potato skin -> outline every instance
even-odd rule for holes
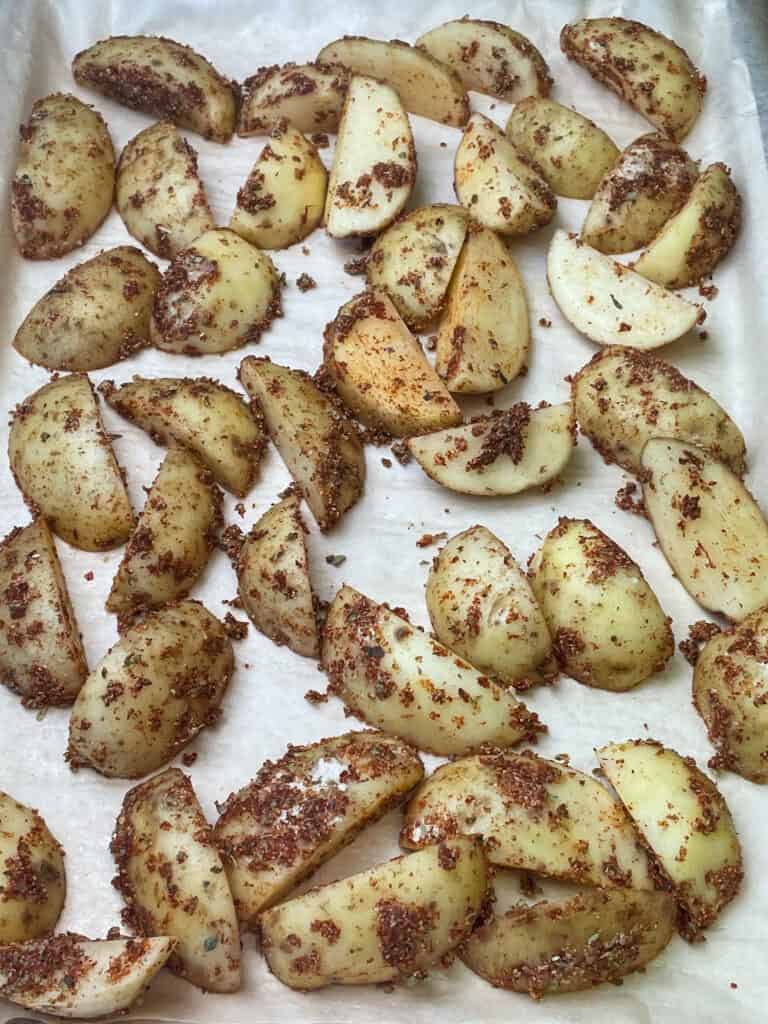
[[[300,131],[306,133],[337,132],[349,79],[349,71],[340,65],[317,62],[299,65],[293,63],[263,67],[243,82],[243,95],[237,127],[238,135],[245,137],[267,133],[285,117]]]

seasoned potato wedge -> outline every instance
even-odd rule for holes
[[[301,64],[288,63],[260,68],[258,72],[243,82],[243,95],[237,127],[238,136],[266,134],[282,120],[287,119],[298,131],[308,133],[337,132],[349,79],[349,71],[339,65],[315,63]]]
[[[508,248],[495,232],[477,225],[471,225],[449,287],[447,308],[438,333],[436,351],[436,370],[445,381],[449,391],[459,393],[485,393],[503,388],[522,371],[529,353],[530,333],[528,310],[524,283]]]
[[[47,259],[60,256],[80,246],[94,234],[111,209],[115,180],[115,156],[107,127],[100,114],[70,94],[54,94],[35,102],[29,121],[21,127],[21,143],[14,176],[11,182],[11,220],[18,247],[23,256],[34,259]]]
[[[643,968],[665,948],[674,933],[676,903],[666,892],[642,892],[613,889],[609,890],[585,890],[568,900],[542,901],[532,906],[521,905],[493,918],[475,930],[461,951],[461,957],[468,967],[495,986],[527,994],[535,999],[552,994],[581,991],[606,982],[620,985],[622,977]]]
[[[450,21],[420,36],[415,45],[454,69],[466,88],[490,95],[514,103],[528,96],[547,96],[553,83],[547,65],[541,54],[527,37],[498,22],[465,18]]]
[[[161,767],[193,739],[202,728],[216,721],[220,713],[220,705],[234,668],[233,650],[223,625],[198,602],[186,600],[149,613],[125,631],[90,674],[79,693],[71,714],[67,758],[72,767],[90,766],[107,777],[139,778]]]
[[[362,495],[365,477],[365,459],[363,447],[353,427],[318,388],[308,374],[272,363],[268,358],[247,357],[240,365],[239,378],[246,390],[261,406],[268,432],[321,529],[329,530]]]
[[[132,926],[142,936],[166,935],[176,939],[176,946],[167,966],[191,983],[209,992],[234,992],[240,988],[240,944],[237,917],[222,859],[189,777],[176,768],[170,768],[128,791],[124,799],[110,846],[119,872],[114,882],[125,902]]]
[[[37,518],[26,527],[14,529],[0,544],[0,680],[21,696],[23,705],[32,708],[71,704],[88,674],[81,638],[52,536],[44,518]]]
[[[685,936],[689,937],[712,923],[723,908],[737,894],[742,878],[741,848],[726,802],[712,781],[689,759],[652,740],[638,740],[606,745],[596,753],[602,769],[640,831],[656,862],[657,871],[667,882],[680,907],[678,925]]]
[[[283,983],[295,989],[316,989],[332,984],[375,984],[421,975],[468,936],[485,897],[488,883],[486,862],[481,847],[471,839],[458,838],[408,856],[399,857],[357,875],[318,888],[265,912],[261,917],[262,948],[271,972]]]
[[[419,343],[409,331],[387,293],[383,291],[366,291],[343,305],[334,320],[325,327],[324,367],[340,396],[356,417],[375,429],[384,431],[396,437],[405,437],[440,429],[462,423],[462,412],[426,358]]]
[[[511,495],[533,487],[542,486],[555,479],[567,465],[575,444],[575,429],[571,403],[532,409],[525,403],[518,403],[511,408],[487,417],[480,417],[463,426],[409,439],[405,442],[409,451],[429,477],[443,486],[459,493],[486,496]]]
[[[462,81],[455,71],[422,49],[398,40],[384,41],[359,37],[345,36],[325,46],[318,55],[317,62],[343,65],[356,75],[367,76],[385,82],[396,91],[408,111],[448,125],[459,126],[465,124],[469,116],[469,100]]]
[[[564,672],[586,685],[613,691],[628,690],[662,669],[674,652],[674,639],[668,619],[638,566],[623,549],[589,521],[561,517],[557,525],[547,536],[530,564],[531,584],[552,635],[555,653]]]
[[[768,525],[762,512],[740,479],[724,463],[714,460],[703,450],[679,441],[653,438],[644,447],[641,459],[644,504],[660,545],[675,575],[693,598],[706,609],[721,613],[737,623],[768,602]]]
[[[412,329],[417,330],[426,326],[443,307],[448,288],[467,233],[467,214],[463,207],[446,204],[438,204],[417,209],[406,215],[379,236],[371,250],[366,267],[369,288],[386,290],[404,321]]]
[[[397,93],[385,83],[355,74],[350,81],[342,112],[325,206],[324,221],[328,234],[336,238],[375,235],[389,226],[402,211],[412,192],[417,170],[417,159],[410,122]]]
[[[141,131],[123,149],[118,165],[116,189],[116,206],[129,233],[157,256],[171,260],[201,235],[215,227],[204,186],[198,174],[197,154],[170,120],[164,120]]]
[[[506,125],[506,133],[517,149],[535,161],[553,192],[561,196],[580,199],[591,199],[605,173],[612,167],[619,155],[619,151],[607,134],[589,119],[570,108],[544,97],[530,96],[516,103]]]
[[[46,823],[37,811],[19,803],[6,793],[0,792],[0,892],[0,956],[5,944],[34,939],[53,931],[65,902],[66,884],[63,851],[60,845],[47,828]],[[2,966],[0,962],[0,995],[2,995]]]
[[[653,889],[647,862],[629,818],[618,801],[593,777],[527,752],[520,754],[506,752],[459,759],[439,767],[423,784],[408,805],[399,840],[405,848],[414,849],[462,834],[482,837],[490,863],[520,868],[581,884]]]
[[[330,679],[329,690],[339,697],[353,714],[374,726],[401,737],[420,749],[439,755],[467,754],[485,745],[508,746],[525,739],[534,740],[542,728],[537,717],[509,692],[494,683],[441,644],[384,605],[377,604],[346,585],[339,590],[331,606],[324,627],[322,663]]]
[[[126,418],[148,432],[156,443],[168,445],[177,442],[193,452],[221,485],[237,496],[245,496],[252,487],[265,445],[266,438],[260,415],[255,415],[240,395],[214,380],[206,378],[168,378],[148,379],[137,377],[117,388],[109,383],[101,384],[100,390],[109,405]]]
[[[642,23],[617,17],[582,20],[565,26],[561,31],[560,46],[565,55],[585,68],[591,76],[616,93],[665,134],[678,142],[685,137],[700,113],[706,89],[706,79],[701,75],[684,50],[667,37]]]
[[[223,853],[238,915],[247,927],[257,927],[260,912],[280,901],[364,829],[400,803],[423,777],[423,767],[417,754],[407,744],[382,732],[351,732],[304,746],[291,746],[278,762],[267,761],[252,781],[225,801],[215,828],[217,842]]]
[[[640,457],[646,442],[653,437],[667,437],[698,445],[730,465],[735,472],[743,474],[745,466],[745,443],[742,434],[723,408],[705,391],[671,365],[649,355],[625,347],[611,346],[598,353],[573,377],[572,394],[576,418],[582,431],[607,463],[615,462],[631,473],[639,474],[641,469]]]
[[[78,84],[95,90],[126,106],[158,118],[164,118],[216,142],[227,142],[233,134],[239,96],[238,87],[221,76],[206,59],[189,47],[163,37],[137,35],[133,36],[114,36],[98,42],[77,54],[72,63],[73,76]]]
[[[14,477],[29,506],[43,515],[54,532],[76,548],[95,551],[109,549],[125,542],[133,527],[133,515],[124,481],[108,436],[104,431],[96,397],[89,378],[82,373],[56,378],[25,399],[14,411],[9,434],[9,460]]]
[[[426,585],[426,603],[435,634],[441,642],[480,669],[504,683],[523,689],[553,678],[557,671],[548,627],[525,574],[516,563],[510,551],[503,542],[484,526],[476,525],[452,537],[433,561]]]

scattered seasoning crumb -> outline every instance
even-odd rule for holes
[[[351,259],[344,264],[344,271],[351,276],[359,276],[365,274],[367,265],[368,258],[368,254]]]
[[[396,441],[391,446],[391,451],[394,456],[401,465],[407,465],[412,459],[411,453],[404,441]]]
[[[185,767],[191,767],[196,761],[198,756],[197,752],[186,752],[182,757],[182,762]]]
[[[279,279],[282,287],[287,287],[288,283],[287,278],[285,272],[281,272],[279,275]]]
[[[440,147],[443,148],[447,148],[447,142],[443,141],[441,142],[440,143]]]
[[[238,515],[242,518],[245,516],[246,510],[245,506],[243,502],[238,502],[234,507]]]
[[[302,246],[301,253],[306,256],[310,255],[311,250],[306,246]]]
[[[342,554],[331,554],[326,556],[325,560],[327,564],[337,568],[341,566],[346,560],[346,556]]]
[[[558,762],[566,765],[570,765],[570,755],[567,753],[560,753],[554,756],[554,760]]]
[[[732,981],[730,983],[730,988],[734,990],[738,989],[738,984]]]
[[[424,533],[416,542],[416,546],[420,548],[424,548],[438,543],[442,540],[447,539],[448,535],[446,531],[442,531],[437,533]]]
[[[328,133],[318,132],[311,135],[311,141],[317,149],[324,149],[330,146]]]
[[[701,648],[707,641],[721,632],[721,627],[714,623],[704,620],[699,620],[689,626],[689,634],[687,639],[680,641],[678,647],[685,658],[693,667],[697,663]]]
[[[236,561],[239,556],[241,549],[245,539],[245,535],[239,526],[232,524],[224,529],[221,534],[219,540],[219,547],[227,554],[231,561]]]
[[[706,299],[712,301],[717,295],[719,290],[714,284],[708,285],[701,284],[698,290],[700,295]]]
[[[84,574],[84,579],[89,582],[93,581],[94,577],[94,575],[93,571],[89,571]]]
[[[233,616],[231,612],[227,612],[223,620],[227,636],[234,641],[240,641],[246,639],[248,632],[248,621],[239,620]]]
[[[642,496],[634,497],[637,490],[637,484],[633,481],[629,481],[622,487],[617,492],[614,499],[616,506],[620,509],[634,514],[646,516],[646,510]]]
[[[107,940],[111,941],[115,941],[121,939],[121,929],[117,926],[111,926],[107,932],[106,936]]]
[[[541,317],[538,322],[540,327],[546,328],[550,328],[552,325],[552,321],[545,317]]]
[[[317,287],[316,281],[308,273],[302,273],[296,280],[296,285],[302,293],[309,291]]]
[[[435,351],[437,346],[438,339],[438,335],[430,335],[426,341],[425,346],[428,351]]]
[[[381,460],[382,465],[386,468],[391,468],[393,464],[391,460],[387,458],[383,457]]]
[[[319,704],[328,702],[330,696],[326,693],[322,693],[313,689],[309,689],[304,695],[305,700],[312,704]]]
[[[222,603],[232,608],[239,610],[243,610],[243,604],[238,594],[234,598],[228,599],[223,599]]]
[[[699,332],[698,336],[700,340],[704,341],[708,339],[709,335],[707,331],[703,330]]]

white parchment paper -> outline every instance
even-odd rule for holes
[[[164,972],[133,1016],[225,1024],[289,1021],[356,1022],[502,1022],[625,1024],[669,1021],[746,1023],[766,1019],[768,890],[762,877],[768,825],[768,792],[730,774],[719,783],[731,807],[745,848],[746,878],[742,892],[696,947],[675,938],[663,956],[622,986],[532,1004],[527,997],[496,991],[458,964],[395,991],[332,988],[309,996],[292,993],[269,975],[251,937],[245,938],[244,989],[234,996],[207,996]],[[768,180],[749,74],[733,43],[725,0],[648,0],[644,2],[537,0],[475,1],[472,16],[499,19],[528,34],[546,55],[556,82],[553,97],[592,117],[623,147],[649,125],[562,56],[557,41],[562,24],[577,17],[619,14],[642,18],[684,45],[711,83],[703,112],[685,145],[696,159],[727,161],[744,196],[744,229],[731,255],[716,273],[717,297],[708,304],[707,339],[687,338],[661,352],[708,390],[728,409],[746,434],[752,490],[768,509],[765,397],[767,380],[768,295],[761,286]],[[18,128],[36,98],[57,90],[70,91],[97,106],[107,120],[118,152],[150,120],[75,86],[68,67],[75,52],[112,33],[157,33],[188,43],[209,57],[223,73],[241,80],[265,63],[312,60],[322,45],[343,33],[412,40],[424,30],[467,11],[466,0],[370,3],[230,0],[0,0],[0,189],[5,197],[15,161]],[[504,500],[463,499],[428,481],[417,465],[383,467],[388,450],[368,448],[366,495],[328,537],[311,528],[312,571],[320,597],[329,600],[343,580],[375,598],[406,606],[416,622],[427,624],[423,587],[431,551],[415,546],[423,532],[456,532],[480,521],[498,533],[523,563],[560,514],[591,517],[639,562],[682,638],[701,612],[671,575],[646,520],[616,510],[612,496],[625,479],[616,467],[606,467],[583,438],[563,482],[548,494],[531,493]],[[72,775],[63,762],[69,714],[53,709],[40,721],[0,686],[0,788],[39,808],[66,851],[69,892],[61,926],[97,937],[119,922],[120,900],[110,885],[113,868],[107,845],[127,784],[85,771]],[[215,803],[253,776],[265,758],[279,757],[289,742],[307,742],[351,727],[338,701],[312,708],[302,694],[325,683],[314,664],[272,644],[253,629],[236,647],[238,665],[219,725],[197,738],[191,777],[211,819]],[[546,757],[568,751],[575,767],[591,771],[594,747],[611,740],[652,736],[705,764],[712,752],[690,699],[691,670],[678,653],[663,675],[624,695],[590,690],[567,678],[526,698],[551,729],[538,748]],[[322,327],[363,284],[341,268],[357,250],[316,233],[305,243],[274,256],[289,282],[284,294],[285,315],[264,336],[258,350],[278,361],[313,371],[321,361]],[[567,399],[565,376],[589,360],[595,348],[564,322],[547,291],[543,258],[555,225],[578,231],[588,204],[562,199],[553,225],[511,245],[528,289],[534,338],[529,374],[510,385],[496,403]],[[44,370],[26,365],[9,343],[32,303],[72,265],[112,245],[133,243],[115,211],[81,251],[48,263],[25,261],[15,251],[4,197],[0,227],[4,271],[0,277],[0,452],[6,453],[8,411],[48,378]],[[121,552],[85,554],[57,542],[92,666],[116,638],[115,622],[103,606]],[[225,223],[263,139],[235,139],[225,148],[190,135],[218,222]],[[452,200],[452,160],[460,132],[413,116],[420,170],[413,205]],[[95,381],[143,375],[211,375],[232,386],[243,352],[197,360],[148,351],[94,376]],[[106,407],[106,429],[121,434],[115,445],[138,509],[164,452]],[[350,874],[396,854],[398,814],[394,812],[319,871],[315,883]],[[290,480],[277,454],[270,449],[242,520],[227,497],[227,519],[248,528]],[[217,552],[193,594],[220,616],[237,587],[225,556]],[[30,518],[2,454],[0,458],[0,532]],[[472,104],[504,124],[509,107],[473,93]],[[302,294],[293,283],[302,271],[317,279],[318,289]],[[325,564],[330,553],[347,555],[340,569]],[[0,1021],[19,1014],[3,1003]]]

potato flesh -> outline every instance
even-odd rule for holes
[[[246,79],[237,130],[240,136],[266,134],[282,120],[287,119],[297,130],[307,133],[337,132],[348,85],[349,71],[339,65],[313,63],[298,65],[289,63],[282,66],[276,65],[260,69],[256,75]]]

